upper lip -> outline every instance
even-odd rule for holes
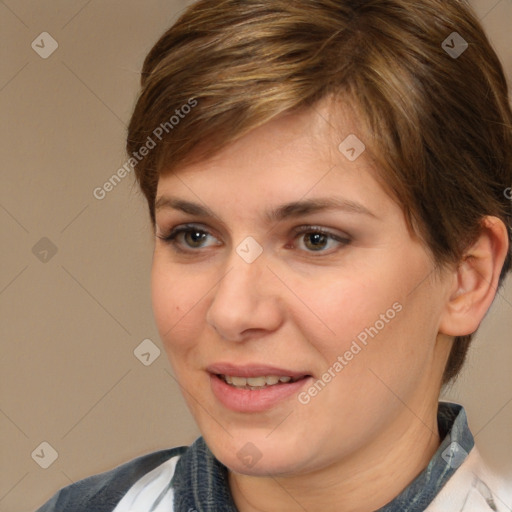
[[[220,375],[224,375],[249,378],[251,377],[270,376],[288,376],[294,378],[304,377],[310,375],[306,372],[296,371],[263,364],[235,365],[228,363],[215,363],[207,367],[207,371],[213,374]]]

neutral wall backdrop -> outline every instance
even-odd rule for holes
[[[93,194],[126,160],[123,150],[125,130],[137,92],[141,62],[151,46],[187,5],[181,0],[51,0],[0,0],[0,60],[1,156],[0,223],[2,235],[2,265],[0,271],[1,344],[0,369],[0,512],[29,512],[49,498],[58,488],[151,451],[192,442],[199,434],[187,411],[158,338],[151,313],[149,279],[152,244],[147,213],[130,174],[100,201]],[[503,471],[512,472],[512,342],[512,287],[510,279],[481,327],[463,375],[445,396],[465,405],[476,440],[489,462]],[[512,80],[512,0],[474,0],[474,6]]]

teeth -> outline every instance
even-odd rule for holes
[[[246,380],[248,385],[252,387],[261,387],[266,385],[266,378],[264,377],[254,377],[252,378],[247,378]]]
[[[247,389],[260,389],[266,386],[270,386],[275,385],[279,383],[287,383],[293,380],[288,376],[263,376],[246,378],[242,377],[235,376],[221,375],[221,378],[231,385],[235,387]]]
[[[232,380],[229,383],[235,386],[245,386],[247,383],[246,379],[242,377],[237,377],[235,376],[230,378]]]

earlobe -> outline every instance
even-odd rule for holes
[[[507,229],[504,223],[498,217],[488,216],[482,220],[481,233],[476,241],[466,252],[461,262],[454,271],[452,288],[446,304],[440,327],[440,332],[452,336],[462,336],[474,333],[478,328],[494,299],[498,285],[500,273],[509,249],[509,243]]]

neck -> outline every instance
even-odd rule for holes
[[[417,416],[405,407],[402,414],[368,446],[347,458],[332,465],[313,472],[287,477],[256,477],[229,472],[229,481],[235,504],[240,512],[268,512],[278,510],[286,512],[369,512],[377,510],[393,500],[427,466],[440,444],[437,422],[437,401],[435,405]]]

